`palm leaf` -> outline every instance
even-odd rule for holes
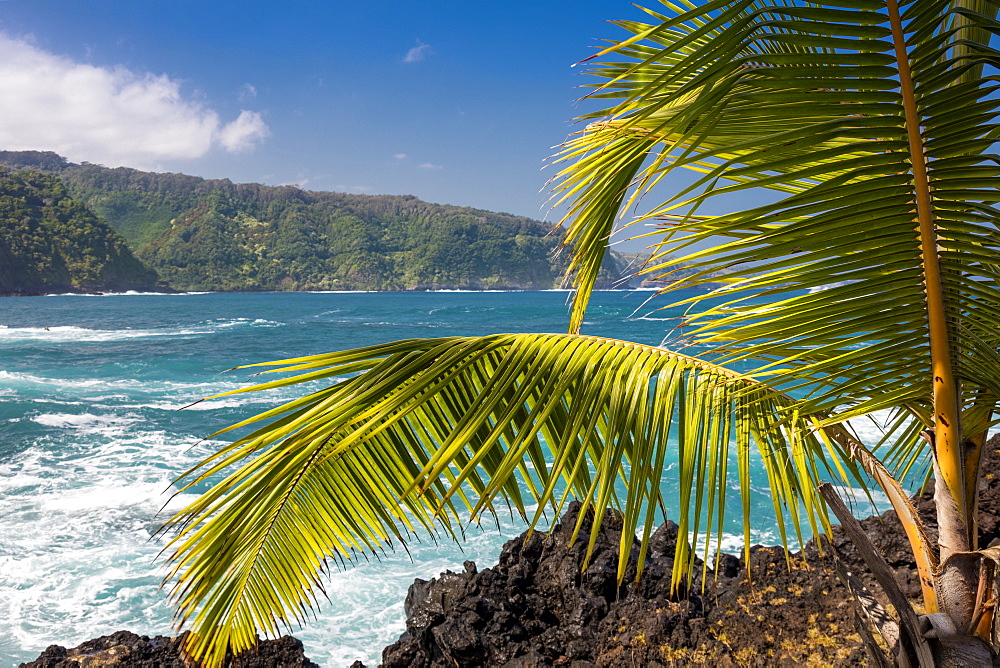
[[[369,552],[402,545],[422,532],[456,538],[464,525],[494,511],[499,497],[535,527],[548,509],[557,514],[570,496],[581,499],[586,508],[621,504],[626,514],[618,579],[624,577],[632,535],[643,526],[642,555],[658,512],[664,508],[688,536],[706,535],[703,558],[717,548],[727,504],[731,458],[735,460],[738,480],[747,480],[753,450],[764,464],[780,529],[801,538],[800,521],[817,528],[827,522],[814,489],[825,444],[816,438],[809,422],[785,410],[791,400],[730,370],[658,348],[580,335],[505,334],[485,337],[413,340],[275,363],[279,372],[295,371],[299,374],[251,390],[338,376],[364,368],[360,374],[222,431],[264,422],[189,473],[186,489],[218,474],[225,476],[171,520],[172,575],[181,623],[193,618],[192,654],[216,666],[229,646],[236,652],[255,644],[255,632],[278,633],[279,625],[300,622],[322,593],[321,577],[329,562],[347,563]],[[661,493],[666,457],[676,457],[681,504],[668,503]],[[680,540],[674,578],[678,587],[695,566],[695,552]],[[749,486],[741,486],[744,513],[750,509]],[[749,547],[749,523],[743,523]]]
[[[906,525],[908,512],[895,479],[933,459],[942,564],[951,553],[976,550],[976,517],[982,443],[1000,405],[1000,293],[998,279],[1000,160],[991,152],[1000,129],[996,77],[983,74],[1000,63],[1000,55],[988,42],[998,32],[997,3],[990,0],[933,1],[855,0],[820,5],[752,0],[722,1],[672,9],[655,24],[620,24],[634,36],[602,52],[625,61],[601,64],[593,73],[602,79],[595,96],[615,104],[586,118],[591,124],[564,146],[561,192],[574,202],[569,214],[577,265],[587,265],[604,250],[586,227],[623,214],[605,209],[612,190],[592,172],[617,157],[612,142],[627,136],[648,146],[646,161],[632,165],[630,192],[613,191],[616,201],[629,203],[653,196],[673,169],[686,168],[703,174],[692,185],[674,192],[633,220],[663,220],[662,234],[646,270],[668,273],[679,263],[696,268],[697,274],[674,288],[712,280],[722,287],[687,298],[691,341],[710,347],[709,360],[757,367],[751,375],[799,398],[794,409],[820,417],[817,426],[830,430],[852,418],[884,411],[896,412],[896,439],[886,445],[891,473],[866,449],[848,448],[887,492]],[[937,557],[913,521],[907,533],[921,569],[926,610],[936,612],[939,599],[931,582]],[[696,216],[715,198],[737,196],[759,187],[779,193],[772,201],[729,213]],[[585,297],[573,302],[575,323],[587,305]],[[707,250],[678,253],[714,241]],[[674,53],[693,45],[696,55]],[[947,609],[957,620],[968,611]]]
[[[599,235],[586,233],[622,213],[604,208],[612,202],[632,203],[662,191],[655,188],[677,167],[703,172],[694,184],[649,207],[635,221],[669,218],[658,241],[658,257],[646,270],[666,273],[681,263],[701,271],[694,281],[722,283],[722,288],[692,296],[691,339],[714,347],[713,361],[757,363],[774,386],[807,396],[798,407],[805,413],[830,415],[826,424],[901,406],[921,420],[955,399],[937,395],[931,379],[941,377],[941,386],[962,385],[967,396],[1000,397],[1000,367],[992,361],[1000,347],[1000,295],[996,262],[1000,163],[990,151],[998,133],[996,82],[982,72],[1000,62],[988,39],[998,31],[996,2],[909,2],[899,16],[894,1],[796,5],[754,0],[673,7],[657,24],[621,23],[634,37],[608,48],[603,55],[621,60],[596,66],[598,98],[615,103],[586,117],[590,124],[563,147],[560,191],[574,202],[569,214],[576,264],[584,266],[603,253]],[[594,175],[619,155],[614,143],[628,140],[648,146],[643,165],[632,164],[631,190]],[[689,215],[716,197],[738,195],[757,187],[781,193],[777,201],[722,215]],[[992,405],[978,401],[979,419],[959,419],[971,406],[957,404],[948,421],[963,428],[950,437],[939,423],[938,440],[942,447],[980,432]],[[721,240],[705,251],[678,253],[694,244]],[[574,303],[574,323],[587,303],[583,296]]]

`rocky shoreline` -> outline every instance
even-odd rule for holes
[[[723,666],[848,666],[868,663],[861,640],[854,626],[852,601],[834,572],[828,548],[822,556],[813,541],[800,553],[787,554],[781,547],[752,547],[748,571],[742,557],[720,555],[716,569],[697,576],[688,591],[671,596],[671,568],[678,527],[669,520],[653,534],[642,581],[634,582],[638,544],[633,545],[627,577],[620,588],[616,579],[621,517],[610,509],[600,529],[589,568],[580,573],[593,515],[586,516],[580,538],[571,548],[567,546],[581,506],[574,502],[553,531],[520,536],[506,543],[496,566],[480,571],[471,560],[460,573],[447,572],[429,581],[416,580],[406,596],[407,631],[382,653],[382,668],[419,668],[470,667],[539,668],[546,665],[573,668],[716,665]],[[121,631],[70,650],[54,646],[23,668],[88,668],[92,666],[185,666],[177,654],[177,638],[147,639]],[[891,512],[861,521],[868,535],[892,567],[904,592],[916,602],[921,592],[902,527]],[[990,440],[980,505],[982,546],[1000,540],[1000,477],[993,474],[1000,462],[1000,437]],[[288,637],[262,643],[258,653],[231,663],[235,667],[281,666],[313,668],[296,639]],[[851,570],[874,592],[879,592],[856,552],[836,526],[831,543]],[[927,496],[916,499],[918,511],[935,538],[934,504]],[[154,662],[147,657],[152,650],[167,652]]]
[[[20,664],[20,668],[101,668],[107,666],[126,666],[132,668],[192,668],[192,664],[180,655],[180,644],[186,634],[175,637],[157,636],[153,638],[137,635],[128,631],[120,631],[113,634],[87,641],[71,649],[55,645],[49,647],[34,661]],[[302,642],[290,636],[285,636],[276,640],[262,640],[255,650],[244,653],[235,659],[228,660],[227,665],[232,668],[321,668],[304,656]]]
[[[612,511],[601,525],[590,567],[581,574],[586,540],[567,548],[580,507],[574,503],[553,532],[511,541],[505,546],[497,566],[479,573],[470,561],[464,573],[449,573],[412,587],[406,600],[407,632],[383,653],[383,667],[503,666],[507,668],[571,667],[730,665],[857,665],[865,660],[863,646],[852,625],[853,611],[832,569],[814,553],[809,566],[793,555],[790,570],[783,548],[758,546],[751,551],[750,582],[742,559],[726,554],[718,559],[718,573],[708,571],[703,590],[701,574],[682,595],[671,595],[671,572],[678,527],[669,521],[653,534],[642,579],[634,583],[638,544],[634,544],[624,585],[618,587],[616,576],[621,517]],[[584,519],[585,534],[593,521],[592,515]]]

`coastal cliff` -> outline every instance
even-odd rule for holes
[[[102,221],[84,204],[71,198],[62,183],[53,176],[34,171],[8,171],[0,166],[0,294],[35,294],[57,292],[89,292],[157,289],[157,275],[133,256],[122,237]]]

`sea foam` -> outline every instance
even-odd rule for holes
[[[146,329],[97,329],[74,326],[57,325],[41,327],[11,327],[0,324],[0,344],[31,342],[72,343],[97,343],[133,339],[164,337],[189,337],[215,334],[222,330],[234,327],[282,327],[287,323],[261,318],[232,318],[212,320],[193,326]]]

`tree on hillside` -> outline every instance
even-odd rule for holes
[[[642,555],[662,501],[660,488],[668,448],[677,448],[680,505],[670,509],[685,535],[719,536],[728,483],[738,483],[748,537],[750,458],[763,461],[783,537],[805,523],[816,533],[828,527],[826,500],[847,526],[851,520],[825,480],[877,484],[888,495],[910,539],[923,584],[923,617],[887,590],[899,618],[883,628],[894,661],[907,665],[989,665],[1000,648],[1000,618],[994,612],[1000,588],[1000,551],[977,546],[977,500],[983,444],[1000,399],[999,164],[994,153],[998,53],[988,43],[1000,25],[994,0],[840,0],[822,5],[768,0],[710,0],[700,5],[664,2],[650,23],[618,22],[633,35],[600,53],[592,97],[608,104],[562,149],[558,191],[568,203],[576,292],[568,334],[526,334],[410,340],[262,365],[295,376],[259,385],[258,389],[355,373],[351,378],[229,428],[257,425],[256,430],[225,447],[189,475],[189,485],[225,471],[221,481],[171,520],[174,591],[181,622],[194,621],[189,649],[214,667],[229,647],[239,651],[315,606],[324,564],[402,541],[418,529],[451,534],[502,499],[523,514],[536,502],[531,524],[572,497],[600,510],[616,498],[624,511],[621,578],[632,534],[644,527]],[[709,348],[699,359],[661,348],[580,335],[579,328],[612,228],[639,204],[647,208],[633,221],[659,224],[658,253],[644,271],[660,277],[681,264],[693,265],[722,286],[689,300],[686,340]],[[898,481],[922,462],[932,468],[940,538],[931,543]],[[775,192],[777,201],[717,215],[701,215],[703,202],[757,188]],[[881,444],[867,448],[852,432],[851,419],[885,412],[891,426]],[[678,167],[701,173],[695,183],[649,207]],[[687,542],[678,540],[674,580],[679,586],[696,564]],[[706,251],[698,243],[721,238],[725,240]],[[698,273],[674,287],[698,284]]]

